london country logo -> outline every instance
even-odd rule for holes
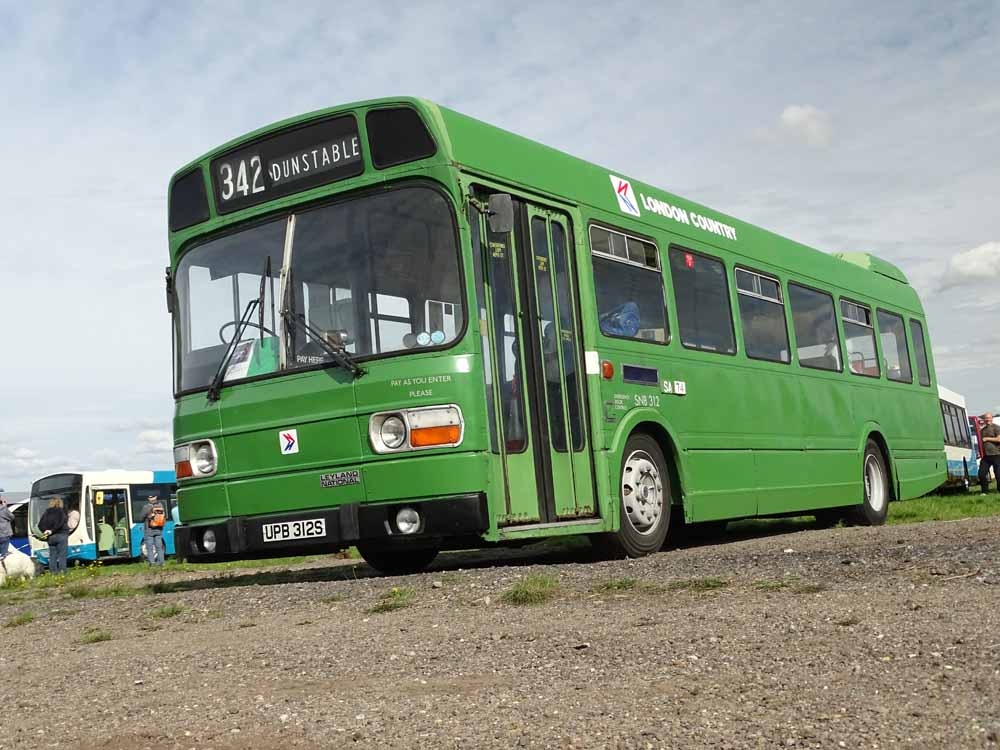
[[[621,211],[634,216],[641,216],[640,210],[633,190],[629,181],[614,175],[609,175]]]

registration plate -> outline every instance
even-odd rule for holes
[[[262,528],[263,532],[263,539],[265,543],[300,539],[326,537],[326,521],[322,518],[295,521],[264,524]]]

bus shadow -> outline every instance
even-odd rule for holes
[[[584,537],[569,537],[562,539],[548,540],[516,548],[492,548],[442,553],[422,575],[467,570],[494,568],[514,568],[538,565],[564,565],[598,563],[607,560]],[[177,581],[156,582],[145,586],[150,593],[161,594],[239,587],[348,581],[386,577],[361,560],[333,565],[236,573],[227,571],[207,577]],[[711,532],[701,529],[680,528],[676,537],[668,541],[663,551],[719,545],[829,527],[810,518],[798,517],[789,519],[751,520],[731,523],[727,529]]]

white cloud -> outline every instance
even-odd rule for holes
[[[163,430],[145,430],[139,433],[137,441],[138,443],[137,452],[141,454],[158,454],[171,453],[173,449],[173,438],[170,432]]]
[[[792,137],[809,145],[822,146],[829,144],[832,132],[829,115],[813,106],[805,105],[790,105],[783,110],[780,117],[780,127]]]
[[[826,146],[830,144],[832,135],[831,119],[829,114],[811,105],[790,105],[785,107],[779,116],[777,124],[773,127],[758,129],[754,134],[757,140],[774,143],[793,141],[813,146]]]
[[[991,284],[995,285],[1000,276],[1000,241],[993,241],[984,243],[966,251],[958,253],[948,260],[940,283],[940,289]]]

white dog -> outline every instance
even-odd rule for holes
[[[11,545],[7,555],[0,564],[0,585],[4,584],[8,578],[32,578],[35,574],[35,564],[31,557],[16,549]]]

